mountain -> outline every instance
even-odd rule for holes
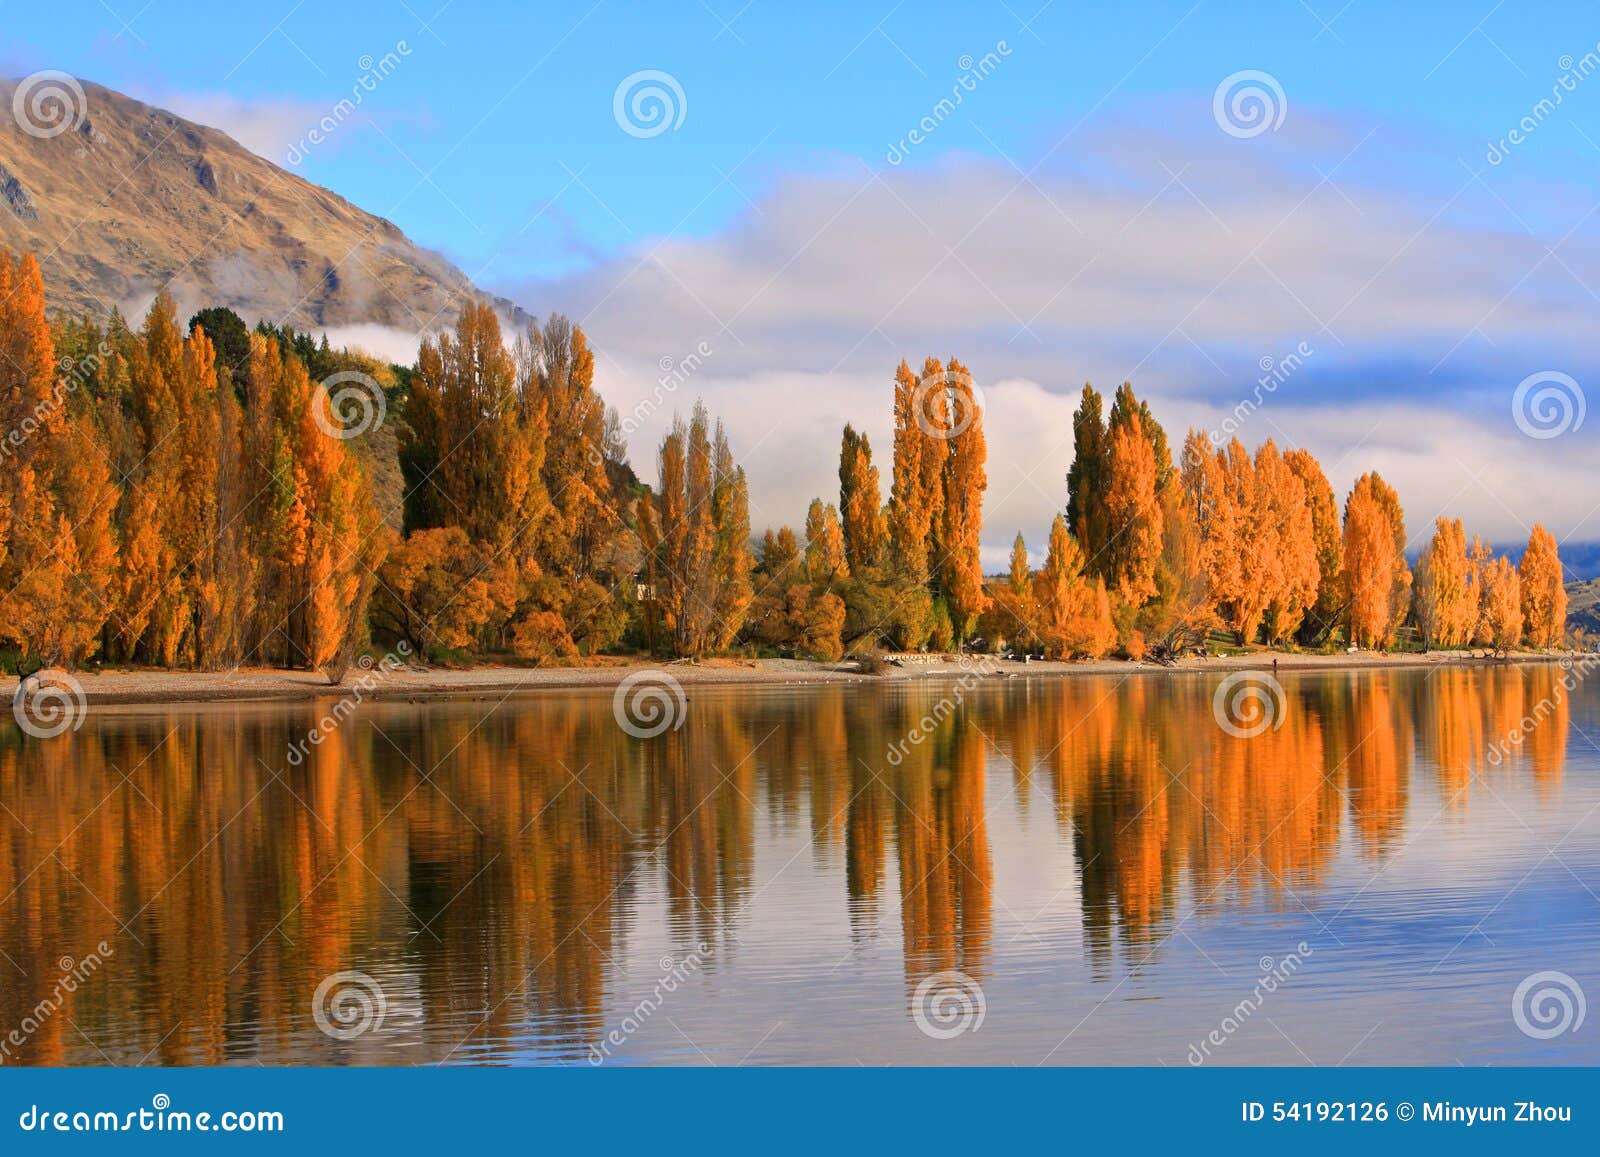
[[[1581,629],[1593,636],[1600,636],[1600,579],[1593,579],[1585,582],[1569,583],[1566,588],[1569,597],[1568,622],[1570,627]]]
[[[250,321],[263,318],[310,330],[373,322],[416,333],[453,322],[458,303],[467,295],[482,297],[464,274],[446,259],[413,243],[393,224],[255,155],[226,135],[95,84],[60,87],[67,115],[56,136],[30,132],[12,105],[16,82],[0,81],[0,246],[38,253],[52,303],[62,311],[102,316],[113,306],[137,311],[164,285],[172,292],[183,314],[206,305],[228,305]]]

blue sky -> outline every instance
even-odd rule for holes
[[[380,58],[403,40],[411,53],[366,101],[360,117],[296,169],[468,262],[489,259],[515,236],[518,269],[554,272],[657,232],[704,233],[735,218],[775,172],[812,169],[852,157],[876,165],[958,74],[958,59],[1010,45],[1005,67],[986,83],[972,115],[942,126],[914,163],[961,151],[1008,155],[1026,167],[1072,126],[1116,119],[1183,93],[1206,102],[1224,72],[1256,67],[1277,76],[1294,106],[1377,117],[1474,162],[1550,87],[1562,56],[1580,57],[1600,42],[1600,18],[1584,3],[1382,5],[1371,0],[1261,3],[1018,4],[808,4],[802,21],[789,5],[756,2],[515,4],[425,0],[333,5],[98,2],[43,5],[5,1],[7,63],[13,71],[57,67],[126,91],[322,109],[350,93],[364,57]],[[612,121],[612,91],[622,75],[657,68],[678,77],[688,104],[681,128],[654,141],[648,155]],[[1536,135],[1517,154],[1518,180],[1592,181],[1600,172],[1600,152],[1580,134],[1600,100],[1578,95],[1587,117]],[[1391,177],[1425,188],[1456,177],[1391,154]],[[577,175],[593,195],[556,197]]]
[[[413,0],[337,6],[99,2],[44,6],[0,0],[0,72],[61,68],[213,124],[451,256],[474,279],[539,313],[558,308],[584,321],[602,351],[601,381],[626,414],[659,395],[658,367],[708,343],[695,383],[746,442],[757,501],[775,521],[796,521],[806,495],[828,490],[827,458],[845,416],[887,441],[886,380],[899,358],[958,351],[986,386],[993,454],[986,545],[1001,551],[1016,526],[1041,541],[1070,455],[1061,438],[1078,385],[1132,379],[1179,432],[1188,424],[1313,447],[1342,487],[1371,465],[1398,479],[1415,532],[1446,512],[1507,540],[1541,516],[1562,536],[1600,540],[1600,415],[1550,438],[1530,437],[1511,411],[1517,385],[1535,373],[1565,373],[1582,393],[1599,365],[1590,331],[1600,302],[1600,73],[1600,14],[1587,4],[1295,2],[828,4],[622,2],[528,5]],[[614,113],[619,84],[644,69],[670,74],[679,122],[655,136],[627,132]],[[1224,80],[1245,70],[1268,75],[1269,126],[1229,122]],[[324,142],[299,150],[308,133],[385,53],[394,64]],[[636,457],[647,471],[655,410],[639,418]],[[1289,359],[1293,371],[1262,396],[1259,368]],[[814,442],[814,453],[773,455],[773,447]]]

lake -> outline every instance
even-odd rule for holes
[[[794,686],[637,686],[425,701],[90,709],[78,729],[50,739],[0,738],[0,1040],[8,1064],[1240,1064],[1600,1064],[1600,1014],[1584,1014],[1600,979],[1600,691],[1555,665],[1290,672],[1227,684],[1218,672],[1024,678],[973,671],[959,679]]]

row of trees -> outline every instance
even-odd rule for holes
[[[1331,485],[1314,456],[1301,448],[1282,453],[1270,438],[1251,455],[1236,437],[1220,448],[1200,431],[1190,430],[1174,464],[1165,432],[1125,383],[1103,420],[1101,395],[1086,385],[1074,421],[1075,458],[1068,474],[1067,526],[1054,528],[1045,574],[1060,573],[1092,623],[1102,588],[1109,596],[1117,641],[1134,656],[1155,640],[1175,650],[1197,643],[1215,626],[1230,630],[1240,643],[1324,645],[1338,636],[1359,647],[1388,648],[1408,621],[1415,621],[1425,646],[1554,646],[1564,636],[1566,600],[1554,538],[1536,524],[1519,569],[1475,538],[1469,550],[1460,522],[1443,520],[1414,577],[1407,561],[1408,540],[1399,495],[1374,471],[1358,478],[1344,502],[1342,521]],[[1101,631],[1080,630],[1081,642],[1051,631],[1053,605],[1039,599],[1019,534],[1006,605],[1015,635],[1059,654],[1096,654],[1107,636]]]
[[[969,370],[955,357],[946,362],[929,357],[918,377],[903,360],[895,374],[892,402],[895,421],[889,498],[885,504],[869,438],[847,424],[841,438],[838,505],[814,499],[806,516],[804,551],[790,527],[766,531],[758,556],[757,594],[745,634],[754,643],[837,658],[848,644],[947,650],[970,637],[993,602],[982,575],[980,548],[987,453],[981,409]]]
[[[181,332],[169,297],[159,297],[136,332],[114,314],[106,327],[68,321],[53,332],[46,321],[43,283],[34,257],[0,254],[0,419],[7,432],[0,510],[0,638],[34,663],[75,664],[94,654],[110,660],[216,668],[251,661],[326,667],[365,638],[364,610],[378,551],[375,513],[362,466],[317,419],[315,392],[302,364],[270,336],[250,335],[243,365],[218,368],[214,346],[202,328]]]
[[[594,387],[594,354],[582,329],[556,315],[507,341],[491,307],[468,303],[451,332],[423,342],[414,367],[393,367],[265,323],[251,333],[231,310],[205,309],[181,330],[170,299],[159,297],[137,331],[121,321],[48,323],[37,261],[0,255],[0,457],[0,639],[37,664],[103,660],[216,668],[248,662],[336,668],[370,638],[435,655],[509,654],[535,663],[618,649],[699,655],[743,646],[836,658],[852,647],[952,650],[978,637],[1062,658],[1187,647],[1222,627],[1243,643],[1387,646],[1411,623],[1427,647],[1557,645],[1564,635],[1565,597],[1554,538],[1537,526],[1519,567],[1442,518],[1413,575],[1400,497],[1376,472],[1360,477],[1340,508],[1322,468],[1308,451],[1214,443],[1191,430],[1175,459],[1165,431],[1126,383],[1110,402],[1086,385],[1073,420],[1074,456],[1042,566],[1035,570],[1019,532],[1007,576],[986,581],[979,561],[987,456],[982,405],[967,367],[954,358],[898,365],[889,398],[895,423],[886,487],[867,435],[845,425],[840,444],[837,503],[814,499],[801,532],[783,526],[752,541],[747,484],[724,429],[700,404],[662,438],[653,487],[633,475],[617,416]],[[350,428],[327,388],[336,377],[364,381],[368,406],[393,409],[383,434]],[[371,477],[397,472],[400,492],[380,505]]]

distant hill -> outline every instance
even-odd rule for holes
[[[1560,543],[1559,554],[1566,577],[1576,583],[1600,577],[1600,541]],[[1495,553],[1506,555],[1513,564],[1518,564],[1526,549],[1526,540],[1513,543],[1491,544]],[[1420,552],[1408,555],[1408,562],[1415,568]]]
[[[205,305],[227,305],[248,319],[264,317],[304,330],[374,322],[416,332],[451,323],[464,296],[484,297],[450,261],[411,242],[395,225],[258,157],[224,134],[92,83],[83,82],[82,120],[53,137],[31,135],[13,115],[14,82],[0,80],[0,246],[39,253],[53,309],[102,317],[113,306],[139,305],[167,285],[184,313]]]
[[[1600,635],[1600,579],[1591,579],[1585,582],[1569,584],[1566,589],[1569,597],[1568,622],[1570,627],[1582,629],[1591,634]]]

